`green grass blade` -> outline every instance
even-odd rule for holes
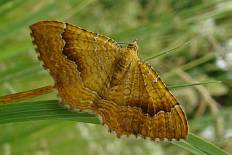
[[[85,113],[77,113],[71,112],[66,109],[55,101],[50,101],[30,102],[15,103],[17,104],[1,105],[0,108],[0,124],[17,122],[32,121],[36,120],[55,119],[61,119],[77,121],[89,123],[93,123],[98,124],[99,122],[95,115],[93,115]]]
[[[211,60],[214,58],[215,58],[215,54],[213,53],[209,53],[201,57],[191,61],[191,62],[188,63],[173,69],[172,70],[168,72],[163,74],[162,76],[166,78],[170,77],[174,75],[176,75],[176,71],[180,69],[184,71],[191,70],[189,69],[196,68],[198,66]]]
[[[217,146],[211,143],[210,143],[202,138],[192,133],[190,133],[188,137],[187,142],[193,146],[196,146],[194,147],[198,148],[203,151],[210,155],[228,155],[230,154],[221,149]]]
[[[156,58],[170,53],[173,52],[182,47],[189,44],[191,41],[187,41],[186,43],[182,43],[178,45],[173,48],[168,50],[162,51],[159,53],[153,56],[149,57],[144,60],[144,62],[147,62],[148,61]]]
[[[220,83],[223,81],[209,81],[207,82],[200,82],[188,84],[183,84],[169,85],[168,86],[169,89],[174,89],[184,87],[193,86],[198,85],[202,85],[216,83]]]
[[[187,142],[183,140],[179,141],[177,141],[171,142],[176,145],[177,145],[177,146],[182,148],[194,154],[199,155],[208,155],[206,153],[193,146]]]
[[[210,143],[202,138],[192,133],[189,133],[188,139],[185,142],[184,140],[173,142],[172,143],[180,147],[193,153],[197,155],[207,155],[205,154],[214,155],[228,155],[230,154],[221,149],[217,146],[211,143]]]
[[[55,100],[54,100],[49,101],[26,102],[25,102],[3,105],[0,106],[0,124],[29,121],[42,120],[56,119],[67,120],[82,122],[87,123],[100,124],[100,122],[96,115],[85,113],[71,112],[69,111],[61,105]],[[188,139],[185,141],[180,141],[172,142],[172,143],[193,153],[199,155],[203,155],[207,154],[214,155],[226,155],[228,154],[218,147],[191,133],[190,132]]]

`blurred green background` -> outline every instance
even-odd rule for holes
[[[232,150],[232,103],[232,1],[228,0],[136,0],[132,1],[126,0],[111,1],[107,0],[67,0],[0,0],[0,96],[12,93],[33,89],[53,83],[52,79],[41,66],[32,45],[28,26],[40,20],[56,20],[68,22],[98,33],[104,34],[119,42],[128,42],[138,38],[140,58],[145,59],[178,46],[183,45],[171,53],[148,61],[158,72],[168,86],[196,83],[197,82],[222,81],[222,83],[215,83],[206,85],[182,87],[171,89],[185,110],[189,121],[190,131],[211,141],[230,153]],[[119,139],[108,133],[106,128],[100,125],[60,120],[33,121],[29,122],[0,124],[0,155],[60,155],[67,154],[72,155],[76,154],[87,155],[103,154],[120,155],[139,155],[143,154],[152,155],[192,154],[170,143],[156,143],[141,139]],[[34,100],[56,99],[56,93],[36,97]],[[189,44],[185,45],[189,40]]]

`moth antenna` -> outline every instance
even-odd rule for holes
[[[124,45],[126,45],[130,43],[128,42],[117,42],[117,44]]]
[[[47,94],[53,91],[54,91],[54,86],[46,86],[38,88],[31,90],[17,93],[13,94],[10,94],[5,96],[1,96],[0,99],[0,105],[5,104],[7,104],[18,101],[28,99],[39,96],[45,94]]]

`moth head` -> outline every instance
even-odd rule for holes
[[[128,44],[127,49],[130,49],[137,52],[138,51],[138,47],[137,40],[134,40],[134,41]]]

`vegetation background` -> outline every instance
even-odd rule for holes
[[[68,22],[108,36],[119,42],[128,42],[138,38],[140,58],[145,59],[183,44],[172,53],[155,58],[148,61],[159,73],[168,86],[178,86],[171,89],[185,110],[189,121],[190,131],[217,145],[228,152],[232,152],[232,88],[232,1],[228,0],[139,0],[132,1],[126,0],[111,1],[107,0],[13,0],[0,0],[0,96],[8,94],[32,89],[52,84],[52,80],[48,73],[42,68],[31,43],[29,25],[41,20],[56,20]],[[59,119],[37,120],[32,118],[22,122],[17,122],[17,116],[30,115],[27,110],[18,112],[14,112],[0,117],[0,155],[57,155],[70,154],[93,155],[97,154],[126,155],[136,155],[147,154],[151,155],[176,154],[192,154],[170,143],[156,143],[141,139],[119,139],[107,132],[106,128],[101,125],[91,124]],[[30,101],[57,99],[55,93],[38,97]],[[193,82],[223,81],[220,83],[215,83],[190,86]],[[179,87],[186,83],[186,87]],[[8,121],[1,121],[7,117]]]

